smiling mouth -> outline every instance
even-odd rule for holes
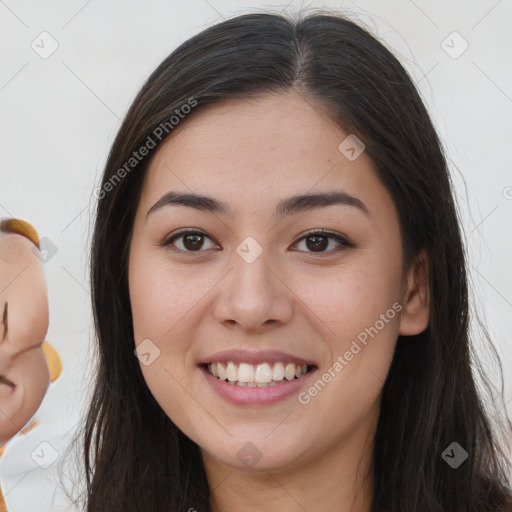
[[[277,362],[275,363],[263,363],[255,365],[247,363],[236,363],[232,361],[224,361],[222,362],[210,363],[202,365],[208,373],[219,380],[225,381],[229,384],[244,387],[272,387],[288,381],[297,380],[314,370],[316,366],[312,365]]]
[[[17,387],[16,386],[12,381],[8,380],[5,376],[1,375],[0,376],[0,385],[3,384],[13,388]]]

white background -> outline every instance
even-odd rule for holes
[[[28,436],[15,439],[8,448],[0,469],[12,512],[72,509],[49,501],[55,485],[51,483],[56,464],[45,471],[37,469],[27,453],[46,440],[60,453],[74,430],[90,387],[92,325],[88,276],[88,256],[95,199],[91,191],[97,187],[111,143],[130,104],[146,77],[177,45],[208,26],[231,16],[256,10],[295,12],[300,8],[332,8],[347,13],[364,24],[391,48],[414,77],[445,145],[452,170],[470,258],[470,269],[478,310],[496,344],[505,367],[507,400],[512,400],[512,221],[512,58],[512,1],[506,0],[450,1],[403,0],[342,2],[270,2],[211,0],[166,1],[77,0],[0,1],[0,106],[0,217],[12,216],[26,219],[57,246],[58,252],[45,265],[50,301],[50,326],[47,338],[56,348],[64,361],[63,375],[50,389],[37,415],[42,427]],[[41,33],[46,30],[59,45],[55,53],[43,60],[31,47],[33,41],[41,46]],[[441,46],[445,39],[453,54],[461,50],[466,40],[469,49],[454,59]]]

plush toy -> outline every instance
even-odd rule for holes
[[[0,458],[3,453],[7,442],[20,432],[25,433],[36,427],[38,423],[34,415],[41,404],[50,383],[55,381],[62,372],[62,362],[57,352],[48,342],[44,341],[49,323],[47,290],[41,261],[38,256],[40,249],[39,237],[34,227],[25,221],[11,218],[0,221]],[[0,488],[0,512],[7,512],[6,506]]]

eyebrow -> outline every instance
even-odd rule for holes
[[[371,216],[369,210],[362,201],[342,190],[336,190],[322,193],[295,195],[281,201],[277,204],[274,215],[278,218],[303,212],[309,210],[321,208],[333,205],[338,205],[351,206],[357,208],[367,216]],[[217,214],[226,215],[232,215],[232,211],[229,204],[210,197],[193,193],[182,193],[171,191],[163,195],[147,212],[146,218],[155,211],[165,207],[174,205],[190,207],[202,211],[206,211]]]

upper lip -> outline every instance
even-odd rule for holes
[[[256,352],[239,349],[237,350],[229,350],[218,352],[206,357],[199,361],[199,365],[218,362],[227,362],[231,361],[235,363],[247,363],[255,365],[265,363],[275,363],[277,362],[316,366],[315,362],[310,360],[298,357],[294,355],[279,351],[271,350],[260,351]]]

